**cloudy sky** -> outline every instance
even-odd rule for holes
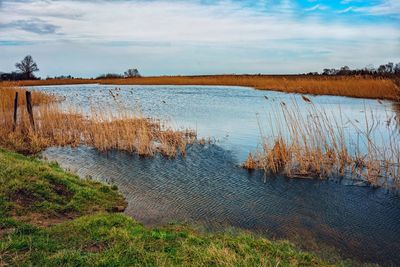
[[[42,77],[66,74],[88,77],[108,72],[121,73],[128,68],[136,67],[145,75],[237,73],[291,73],[319,71],[326,67],[339,67],[345,65],[355,68],[395,61],[400,62],[400,0],[241,0],[199,0],[189,1],[140,0],[88,1],[66,0],[0,0],[0,71],[14,71],[14,63],[30,53],[38,63]]]

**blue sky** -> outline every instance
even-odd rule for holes
[[[30,53],[38,63],[42,77],[66,74],[89,77],[108,72],[121,73],[128,68],[136,67],[145,75],[240,73],[298,73],[321,70],[327,67],[339,67],[345,65],[355,68],[385,63],[389,61],[400,62],[400,0],[337,0],[333,1],[321,0],[267,0],[249,1],[228,0],[168,1],[161,0],[141,1],[117,0],[113,1],[41,0],[37,1],[23,0],[0,0],[0,71],[14,71],[14,63]]]

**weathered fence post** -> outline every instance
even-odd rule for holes
[[[18,92],[16,92],[14,102],[14,106],[13,121],[13,131],[17,130],[16,129],[17,123],[17,118],[18,102]]]
[[[27,109],[29,116],[30,122],[33,129],[35,129],[35,125],[33,116],[32,103],[31,97],[31,93],[30,91],[26,91],[26,103]]]

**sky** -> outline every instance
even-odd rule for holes
[[[144,75],[172,75],[244,73],[287,74],[320,71],[325,68],[336,68],[346,65],[352,68],[359,68],[391,62],[400,62],[400,0],[292,0],[196,0],[192,1],[174,0],[113,0],[89,0],[85,1],[69,0],[0,0],[0,71],[6,72],[15,70],[15,63],[29,53],[37,63],[40,70],[38,76],[72,75],[78,77],[94,77],[104,73],[122,73],[129,68],[136,68]]]

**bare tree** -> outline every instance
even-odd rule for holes
[[[400,62],[396,64],[394,68],[394,73],[400,75]]]
[[[390,62],[387,64],[386,65],[386,72],[390,73],[394,73],[394,67],[395,67],[394,63]]]
[[[39,70],[36,63],[30,55],[27,55],[22,61],[15,64],[15,67],[21,71],[24,76],[28,79],[34,78],[33,72],[39,71]]]
[[[141,77],[140,73],[139,72],[136,68],[132,68],[134,69],[128,69],[128,70],[124,72],[125,77]]]

